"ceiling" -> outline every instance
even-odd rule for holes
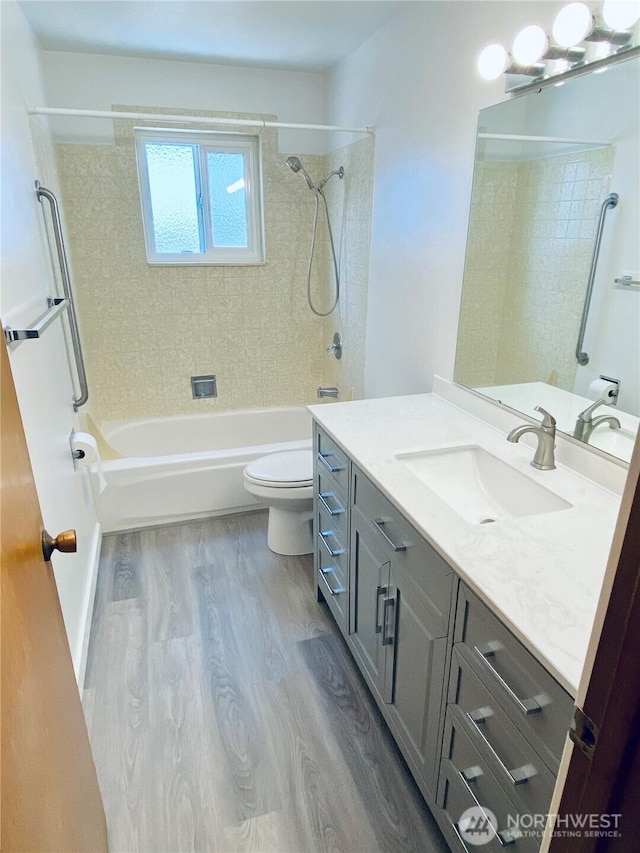
[[[20,0],[19,4],[43,47],[50,50],[168,59],[322,72],[356,48],[410,3],[398,0],[247,0]]]

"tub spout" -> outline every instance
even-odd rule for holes
[[[338,387],[332,386],[334,387],[319,387],[317,390],[317,394],[318,398],[322,398],[326,397],[337,398],[340,392]]]

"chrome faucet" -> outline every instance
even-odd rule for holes
[[[593,431],[600,425],[607,423],[611,429],[621,429],[620,421],[614,416],[601,416],[593,418],[594,411],[601,405],[610,405],[612,399],[608,396],[599,399],[588,407],[578,415],[575,426],[573,436],[587,444]]]
[[[335,387],[319,387],[317,390],[317,394],[318,398],[331,397],[336,399],[339,395],[339,388]]]
[[[554,451],[555,445],[556,421],[552,415],[540,406],[536,406],[535,410],[541,413],[543,417],[541,424],[537,426],[526,424],[512,429],[506,439],[511,442],[518,442],[523,434],[532,433],[537,436],[538,444],[534,457],[530,464],[540,470],[550,470],[555,469]]]

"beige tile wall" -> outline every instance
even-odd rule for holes
[[[267,264],[255,267],[151,267],[146,263],[133,139],[134,121],[116,121],[116,145],[57,145],[57,157],[91,390],[91,414],[99,420],[315,402],[317,386],[327,383],[332,360],[325,354],[326,325],[307,308],[306,275],[314,201],[303,179],[283,165],[287,155],[278,152],[276,129],[261,129]],[[190,375],[215,373],[219,382],[217,399],[192,400]],[[333,197],[334,186],[326,188],[342,240],[349,238],[349,199],[360,192],[349,189],[342,204]],[[326,235],[322,233],[313,281],[317,299],[327,305]],[[349,385],[361,387],[363,342],[358,311],[357,334],[352,352],[354,378]],[[371,161],[356,152],[350,181],[371,184]],[[328,171],[322,156],[300,155],[314,179]],[[125,108],[129,110],[183,113],[146,106]],[[366,277],[360,285],[360,303],[366,306]],[[241,118],[254,116],[205,112],[201,114]],[[365,227],[368,241],[371,202]],[[365,215],[363,202],[356,212]]]
[[[364,397],[364,372],[369,246],[373,190],[373,167],[374,145],[373,137],[369,137],[334,151],[325,158],[325,167],[328,173],[344,165],[345,176],[342,182],[335,177],[330,180],[331,193],[328,197],[332,223],[336,222],[336,242],[339,248],[340,298],[338,309],[324,321],[325,343],[330,343],[336,330],[340,333],[343,344],[343,356],[341,361],[331,357],[323,372],[325,384],[339,386],[342,399],[358,399]],[[326,262],[331,292],[334,280],[329,257]]]
[[[614,153],[613,148],[605,148],[522,162],[490,162],[478,164],[474,185],[456,364],[456,379],[470,386],[545,381],[571,391],[578,366],[574,356],[601,202],[608,193]]]

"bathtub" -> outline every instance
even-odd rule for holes
[[[124,421],[107,421],[100,424],[97,438],[102,457],[99,464],[92,466],[92,484],[103,532],[112,532],[259,508],[260,504],[243,486],[243,469],[251,460],[270,453],[311,447],[311,417],[306,407],[291,407],[249,410]]]

